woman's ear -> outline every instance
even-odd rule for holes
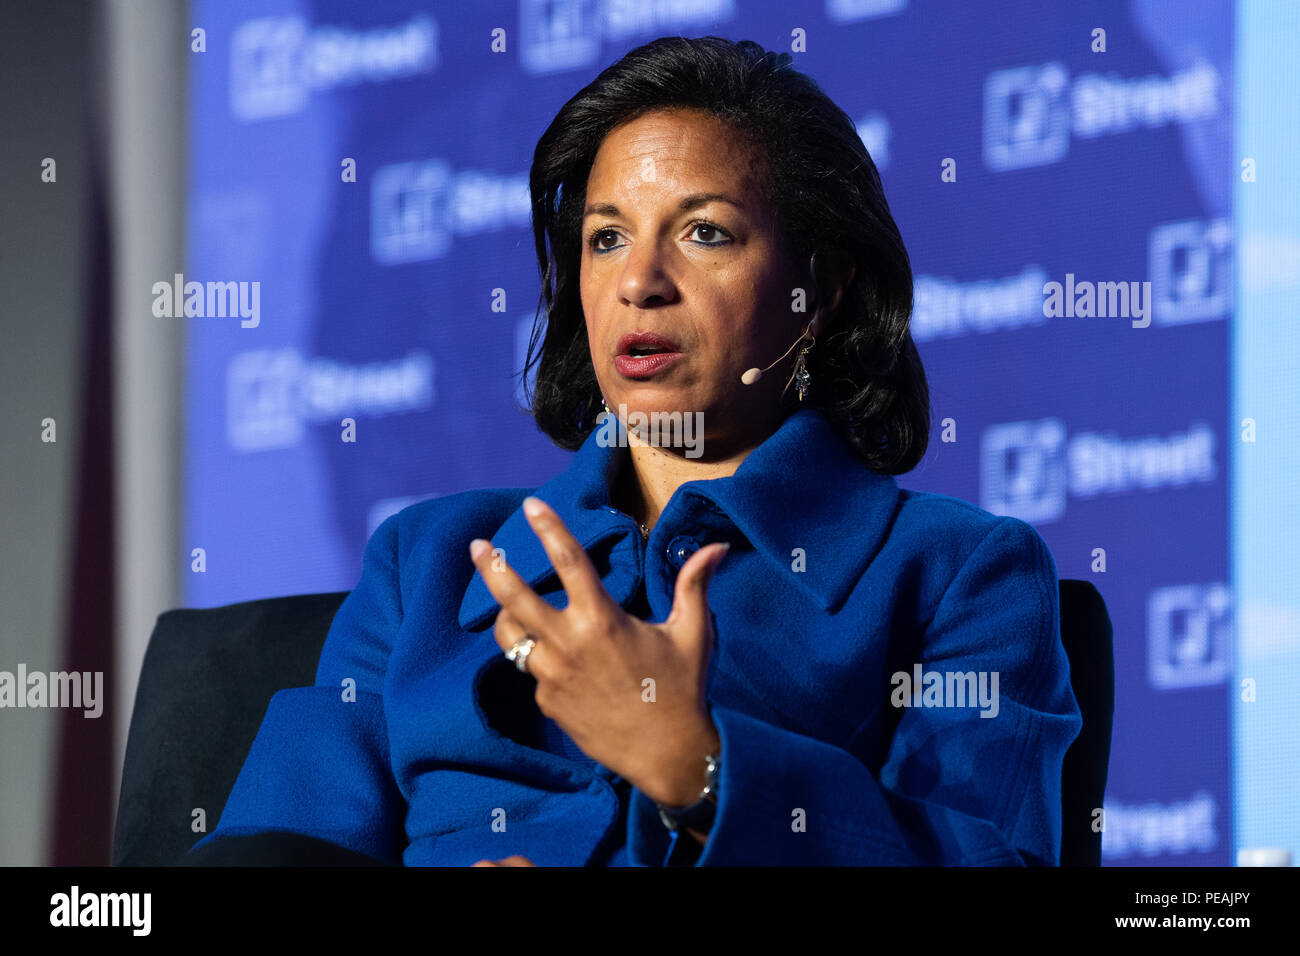
[[[845,290],[852,281],[856,273],[856,267],[847,255],[826,255],[824,265],[817,262],[817,256],[813,261],[815,288],[826,289],[829,294],[828,302],[815,321],[812,333],[815,337],[823,329],[829,316],[839,305],[843,298]],[[817,271],[823,271],[823,276],[815,275]]]
[[[843,298],[844,292],[853,279],[856,273],[856,267],[846,259],[836,263],[836,269],[832,274],[831,282],[833,290],[829,307],[826,312],[833,312],[839,305]]]

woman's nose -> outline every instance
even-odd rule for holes
[[[667,303],[675,298],[675,285],[667,271],[666,250],[654,242],[634,243],[625,259],[620,284],[620,295],[632,305],[642,305],[655,296]]]

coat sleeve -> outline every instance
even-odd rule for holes
[[[924,634],[920,664],[924,672],[985,672],[998,674],[996,709],[978,707],[903,707],[878,774],[851,752],[714,703],[710,708],[722,742],[718,808],[709,838],[693,865],[1058,865],[1061,839],[1061,770],[1065,753],[1082,726],[1060,635],[1058,577],[1052,556],[1032,525],[1006,516],[998,520],[949,584]],[[675,844],[665,859],[634,859],[636,865],[676,865],[683,858]],[[629,812],[653,815],[653,803],[637,790]],[[885,708],[891,705],[893,687],[885,687]]]
[[[402,616],[397,559],[398,515],[392,515],[376,531],[365,548],[360,582],[341,604],[324,643],[314,686],[281,690],[274,695],[215,830],[191,848],[191,854],[227,837],[291,832],[322,840],[386,863],[400,865],[404,839],[405,804],[392,772],[382,689],[388,660]]]

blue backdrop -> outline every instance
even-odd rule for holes
[[[1229,735],[1232,600],[1228,562],[1229,318],[1232,302],[1234,4],[1229,0],[1103,0],[1085,5],[957,0],[829,0],[814,2],[526,0],[471,3],[198,0],[192,12],[205,49],[192,54],[189,245],[185,281],[246,283],[246,314],[189,317],[185,556],[191,607],[355,585],[365,540],[385,516],[418,499],[481,486],[536,486],[566,466],[568,454],[552,446],[521,409],[517,376],[540,290],[529,225],[528,167],[536,141],[561,104],[625,51],[661,34],[721,35],[795,52],[795,59],[854,119],[878,166],[917,275],[914,333],[932,383],[934,428],[926,461],[899,481],[1032,521],[1052,548],[1062,576],[1092,579],[1108,602],[1116,634],[1116,714],[1103,843],[1107,864],[1229,864],[1233,847]]]

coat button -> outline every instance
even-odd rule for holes
[[[695,539],[685,536],[677,536],[672,539],[666,549],[666,559],[672,567],[679,570],[694,553],[699,549],[700,545]]]

